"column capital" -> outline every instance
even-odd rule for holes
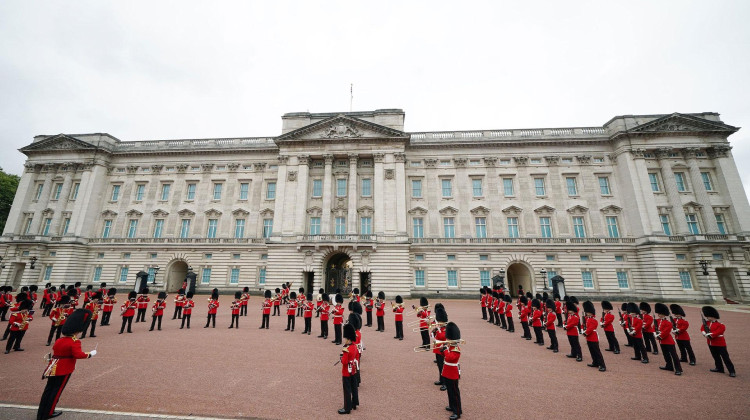
[[[646,149],[640,148],[634,148],[629,151],[633,159],[644,159],[645,157]]]
[[[496,166],[497,162],[497,157],[483,157],[485,165],[489,167],[493,167]]]
[[[427,168],[435,168],[438,162],[438,159],[432,158],[427,158],[425,159],[424,160]]]
[[[528,157],[526,156],[514,156],[513,158],[515,162],[518,166],[523,166],[527,165],[528,161]]]
[[[468,159],[460,157],[462,158],[454,158],[454,163],[456,167],[462,167],[460,168],[466,167],[467,161],[467,160]]]
[[[325,165],[332,165],[334,159],[334,155],[332,154],[324,154],[323,156],[325,163]]]
[[[308,165],[310,161],[310,156],[308,155],[298,155],[297,157],[298,165]]]
[[[663,159],[669,157],[669,156],[673,151],[673,149],[668,147],[662,147],[654,150],[654,152],[655,156],[659,159]]]
[[[373,155],[373,159],[375,163],[383,163],[385,158],[385,154],[383,153],[374,153]]]
[[[682,149],[682,153],[685,159],[695,159],[697,155],[697,154],[702,149],[695,147],[688,147]]]
[[[267,166],[267,163],[265,162],[256,162],[253,164],[254,166],[255,171],[260,172],[264,171]]]
[[[358,160],[359,154],[357,153],[349,153],[348,156],[350,166],[352,165],[356,165]]]
[[[733,146],[727,145],[717,145],[707,149],[708,156],[713,159],[718,158],[722,158],[727,157]]]
[[[401,152],[396,152],[398,153],[394,153],[395,161],[398,162],[405,162],[406,158],[406,154]]]
[[[551,155],[549,156],[544,156],[544,158],[548,165],[552,166],[556,166],[559,163],[560,157],[556,155]]]
[[[279,165],[286,165],[288,161],[289,157],[288,155],[279,155],[277,158]]]

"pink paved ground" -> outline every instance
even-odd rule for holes
[[[342,407],[340,366],[334,367],[341,348],[319,338],[319,321],[313,317],[313,335],[301,335],[303,318],[298,318],[295,333],[285,332],[286,316],[271,318],[271,330],[260,330],[259,298],[250,299],[249,316],[240,318],[240,330],[228,330],[230,297],[224,295],[215,328],[205,329],[205,297],[198,297],[191,330],[179,330],[179,320],[171,321],[171,301],[162,331],[147,332],[150,323],[133,324],[134,333],[118,335],[120,320],[117,310],[109,327],[97,327],[97,338],[84,339],[84,351],[98,343],[99,356],[79,362],[59,406],[134,412],[233,417],[291,418],[337,418],[336,410]],[[561,352],[556,354],[520,338],[520,328],[512,335],[481,320],[478,301],[448,300],[444,302],[450,319],[458,323],[466,340],[461,359],[464,418],[532,417],[581,418],[740,418],[750,416],[750,327],[750,313],[722,311],[722,320],[727,326],[729,351],[738,373],[737,379],[707,371],[714,366],[704,339],[696,332],[700,322],[698,308],[686,307],[698,365],[685,367],[682,378],[658,369],[663,356],[652,356],[648,366],[631,360],[632,350],[626,347],[621,355],[603,353],[609,370],[603,374],[585,365],[590,358],[583,343],[584,364],[565,357],[568,342],[559,331]],[[439,376],[431,353],[413,353],[413,347],[420,344],[419,334],[406,327],[405,341],[394,340],[393,315],[387,312],[385,334],[363,327],[363,340],[367,349],[362,360],[361,407],[350,417],[365,418],[447,418],[447,396],[431,383]],[[50,322],[38,317],[23,341],[24,353],[0,354],[0,401],[22,404],[37,404],[45,383],[40,378],[44,365],[42,357],[50,348],[44,346]],[[621,330],[617,337],[624,342]]]

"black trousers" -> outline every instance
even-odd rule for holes
[[[552,350],[559,350],[559,344],[556,335],[556,330],[554,329],[547,329],[547,331],[550,341],[550,346]]]
[[[528,322],[524,321],[521,321],[521,324],[524,332],[523,337],[524,338],[531,338],[531,335],[529,327]]]
[[[676,348],[675,344],[661,344],[662,353],[665,360],[666,364],[665,366],[667,370],[673,370],[678,372],[682,371],[681,363],[677,355]]]
[[[172,320],[173,319],[181,319],[182,317],[182,306],[177,306],[176,304],[174,311]]]
[[[305,328],[303,332],[304,333],[311,333],[311,325],[312,317],[304,317],[304,322]]]
[[[696,360],[691,344],[691,340],[676,340],[678,347],[680,351],[680,362],[689,362],[695,364]]]
[[[91,329],[90,337],[95,337],[96,320],[95,319],[91,321],[89,325]],[[87,328],[82,332],[81,337],[82,339],[86,337],[88,329],[88,325]]]
[[[372,327],[372,311],[366,311],[366,321],[367,319],[366,326],[370,327],[371,325]]]
[[[9,309],[8,305],[4,307],[0,308],[0,321],[5,322],[6,320],[6,316]]]
[[[342,324],[334,324],[335,338],[334,342],[337,344],[341,344],[342,342]]]
[[[488,322],[493,323],[494,323],[494,311],[490,310],[488,310],[488,314],[489,318]],[[487,308],[482,308],[485,309]]]
[[[591,365],[598,367],[602,367],[606,368],[606,367],[599,345],[598,341],[594,342],[590,341],[587,341],[587,345],[593,361]]]
[[[145,322],[146,308],[140,309],[141,308],[137,309],[137,314],[135,322],[137,323],[140,322]]]
[[[104,326],[109,325],[110,317],[111,319],[111,313],[113,312],[109,311],[111,312],[103,312],[102,315],[102,319],[100,323],[100,325]]]
[[[3,335],[2,340],[6,340],[8,337],[10,333],[10,324],[9,322],[6,326],[6,328]]]
[[[240,316],[247,316],[247,306],[248,305],[244,304],[240,306]]]
[[[240,315],[238,314],[232,314],[231,317],[231,321],[229,329],[230,328],[239,328],[239,319]]]
[[[453,412],[455,414],[460,416],[462,414],[461,401],[459,386],[459,379],[449,379],[441,376],[442,383],[446,386],[447,390],[449,406]]]
[[[158,330],[161,330],[161,327],[163,315],[159,315],[161,316],[152,316],[152,322],[150,327],[150,331],[154,329],[155,323],[156,325],[158,320]]]
[[[207,314],[207,322],[205,328],[209,327],[209,324],[212,324],[212,327],[215,328],[215,326],[216,314],[209,314],[211,313]]]
[[[303,316],[303,307],[301,306],[300,305],[297,309],[297,315],[295,316],[299,317]]]
[[[487,320],[487,308],[484,306],[481,307],[482,313],[482,318],[483,320]]]
[[[385,331],[384,324],[384,317],[382,316],[377,316],[377,331]]]
[[[562,327],[563,327],[563,317],[561,313],[556,313],[557,317],[557,322],[558,320],[557,326]]]
[[[295,326],[295,315],[288,315],[287,326],[286,330],[290,330],[293,331]],[[291,325],[291,329],[290,327]]]
[[[280,306],[278,305],[274,305],[273,308],[273,316],[275,316],[280,315]]]
[[[653,351],[654,353],[658,354],[658,350],[654,333],[644,332],[643,333],[643,338],[645,342],[645,349],[648,353],[649,352]]]
[[[328,324],[328,320],[322,320],[320,321],[321,327],[321,333],[319,337],[326,338],[328,337],[328,329],[329,331]]]
[[[422,340],[422,345],[425,346],[429,345],[430,343],[430,339],[428,330],[424,329],[421,329],[420,332]]]
[[[181,329],[185,326],[186,320],[187,322],[187,326],[188,330],[190,328],[190,324],[191,314],[184,314],[182,317]]]
[[[441,384],[445,384],[443,382],[442,372],[444,363],[444,357],[442,354],[436,353],[435,352],[435,356],[437,363],[439,377],[438,380]]]
[[[403,321],[395,321],[396,337],[402,339],[404,338],[403,331]]]
[[[620,347],[614,331],[605,331],[605,335],[607,339],[608,343],[608,348],[613,351],[618,352],[620,351]]]
[[[349,413],[353,408],[359,405],[358,393],[358,389],[355,376],[350,376],[346,377],[342,376],[342,380],[344,399],[344,410]]]
[[[122,317],[122,323],[120,333],[122,333],[125,329],[126,323],[127,325],[127,331],[128,333],[132,333],[131,328],[133,320],[133,316],[128,316],[130,317]]]
[[[494,314],[495,320],[494,325],[501,325],[500,318],[500,314],[496,312],[494,312],[495,316]]]
[[[637,358],[648,361],[648,353],[644,345],[643,339],[639,338],[633,337],[632,342],[634,350],[634,357]]]
[[[270,314],[263,314],[262,317],[262,324],[260,328],[263,328],[268,329],[270,325]]]
[[[21,342],[27,330],[20,331],[10,331],[10,336],[6,345],[6,351],[10,351],[12,347],[12,349],[16,350],[20,349]],[[732,370],[733,372],[733,367]]]
[[[48,345],[52,343],[53,337],[56,334],[55,340],[59,338],[61,334],[61,330],[62,326],[56,326],[53,324],[50,329],[47,342]]]
[[[41,398],[37,414],[37,420],[45,420],[51,417],[62,393],[66,386],[70,377],[70,373],[66,375],[58,376],[51,376],[47,378],[47,382]]]
[[[729,373],[735,373],[735,368],[729,357],[728,351],[726,346],[709,346],[711,354],[714,359],[716,369],[722,372],[725,370],[723,364],[725,364]]]
[[[43,309],[42,316],[45,317],[49,316],[50,313],[53,307],[53,304],[50,303],[43,306]]]
[[[571,347],[571,351],[570,354],[574,356],[578,359],[582,359],[582,352],[579,340],[579,337],[576,335],[567,335]]]
[[[536,339],[536,343],[542,345],[544,344],[543,332],[543,328],[540,326],[536,327],[533,327],[535,333]]]
[[[501,324],[501,328],[506,329],[507,329],[507,325],[506,318],[504,314],[505,313],[501,313],[500,315],[499,313]]]

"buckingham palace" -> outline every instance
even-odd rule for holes
[[[363,112],[325,113],[298,112],[283,115],[280,135],[263,137],[122,141],[107,133],[40,135],[20,150],[28,158],[0,244],[0,285],[104,283],[123,289],[134,288],[138,272],[157,290],[176,291],[191,272],[199,291],[277,288],[284,282],[310,290],[360,287],[400,295],[478,296],[478,289],[501,276],[508,288],[542,292],[557,275],[564,277],[566,291],[580,296],[694,301],[749,300],[750,292],[750,206],[727,138],[739,129],[722,122],[717,113],[616,116],[601,126],[562,128],[502,129],[427,132],[404,132],[405,113],[398,108]]]

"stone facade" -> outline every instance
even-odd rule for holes
[[[21,151],[29,157],[0,245],[3,257],[0,284],[88,283],[103,281],[116,287],[133,288],[136,272],[159,266],[155,287],[176,290],[189,266],[198,276],[198,289],[276,288],[282,281],[317,289],[325,284],[331,260],[349,260],[351,287],[367,284],[390,295],[471,295],[498,273],[504,273],[509,287],[541,292],[545,276],[563,275],[568,291],[577,295],[712,301],[727,297],[740,300],[750,297],[750,209],[727,138],[738,129],[722,123],[716,113],[618,116],[600,127],[404,133],[404,111],[388,109],[370,112],[286,114],[278,137],[168,140],[123,142],[107,134],[38,136]],[[698,261],[710,262],[705,276]]]

